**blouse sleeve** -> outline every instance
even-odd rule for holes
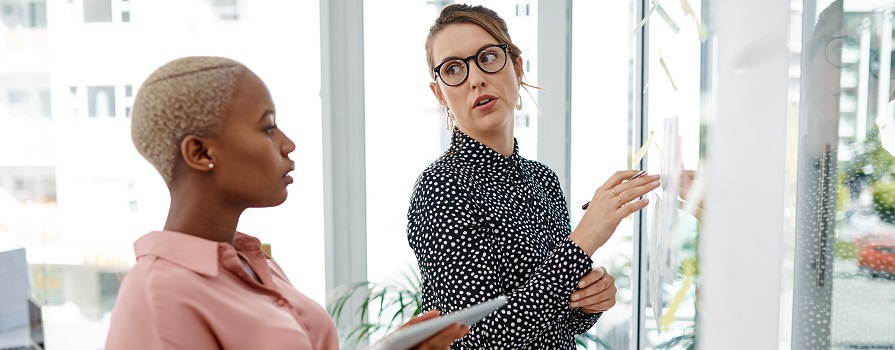
[[[603,313],[601,312],[593,314],[585,314],[576,308],[571,311],[568,318],[568,322],[572,331],[576,334],[581,334],[587,332],[599,319]]]
[[[559,212],[563,214],[562,224],[566,226],[564,232],[571,232],[570,220],[568,206],[562,191],[558,177],[554,172],[545,166],[543,166],[545,173],[549,175],[545,182],[545,188],[547,188],[552,201],[555,208],[560,208]],[[573,308],[570,312],[567,318],[568,325],[574,334],[580,334],[586,332],[596,324],[603,312],[589,315],[582,312],[577,308]]]
[[[487,221],[484,213],[469,189],[459,184],[455,176],[425,172],[418,181],[414,190],[408,215],[408,239],[420,265],[424,293],[423,308],[436,308],[447,314],[501,295],[502,285],[494,257],[498,247],[495,236],[500,233],[500,228]],[[591,269],[591,259],[566,236],[556,246],[526,282],[514,290],[506,291],[507,305],[476,323],[469,334],[455,343],[455,348],[523,348],[528,346],[550,327],[561,322],[568,322],[573,310],[570,306],[569,295],[576,289],[578,280]]]

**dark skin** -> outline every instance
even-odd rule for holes
[[[186,233],[218,242],[230,242],[234,240],[239,218],[246,208],[275,206],[284,202],[288,193],[286,176],[294,167],[294,162],[288,158],[288,154],[295,150],[295,144],[281,131],[276,127],[275,107],[269,92],[264,84],[254,73],[246,72],[232,98],[220,130],[214,135],[205,136],[187,135],[181,142],[181,156],[174,168],[173,178],[170,185],[171,203],[165,229]]]
[[[295,164],[288,155],[296,149],[295,143],[276,127],[275,106],[269,91],[263,81],[250,71],[245,71],[228,105],[228,114],[224,117],[220,130],[213,135],[188,135],[183,138],[169,188],[171,203],[164,229],[183,233],[214,241],[230,243],[234,241],[240,215],[249,208],[278,206],[286,200],[288,193],[286,187],[293,182],[288,173],[295,169]],[[469,332],[468,326],[453,323],[415,348],[423,350],[448,349],[453,342]],[[440,316],[438,310],[433,310],[407,322],[403,327]]]

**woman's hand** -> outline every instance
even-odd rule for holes
[[[582,277],[578,284],[579,289],[572,293],[570,297],[571,301],[571,307],[579,308],[580,311],[585,314],[592,314],[606,311],[616,304],[616,297],[617,289],[615,285],[615,278],[607,272],[604,267],[597,267]]]
[[[422,343],[413,348],[419,350],[442,349],[449,349],[451,344],[456,340],[468,334],[470,329],[468,326],[458,323],[454,323],[444,328],[443,330],[427,339]],[[413,318],[400,327],[399,329],[414,324],[439,317],[440,312],[436,309]]]
[[[629,178],[637,174],[638,170],[625,170],[617,172],[612,176],[600,187],[596,190],[580,223],[572,233],[569,238],[578,245],[589,257],[609,239],[622,219],[648,205],[648,199],[634,200],[659,187],[659,175],[644,175],[636,179],[628,181]]]

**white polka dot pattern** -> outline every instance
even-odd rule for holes
[[[449,313],[505,294],[509,300],[507,306],[493,313],[472,327],[470,334],[455,343],[452,349],[575,349],[574,335],[585,332],[596,322],[600,315],[585,315],[569,306],[569,297],[581,277],[591,269],[592,260],[569,239],[570,227],[567,207],[556,174],[542,164],[519,156],[517,143],[512,157],[504,157],[455,128],[451,146],[442,157],[431,164],[418,178],[408,212],[408,239],[419,263],[423,285],[423,309],[436,309]]]

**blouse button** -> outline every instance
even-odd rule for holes
[[[285,306],[286,305],[286,301],[283,299],[281,298],[276,300],[276,304],[281,307]]]

